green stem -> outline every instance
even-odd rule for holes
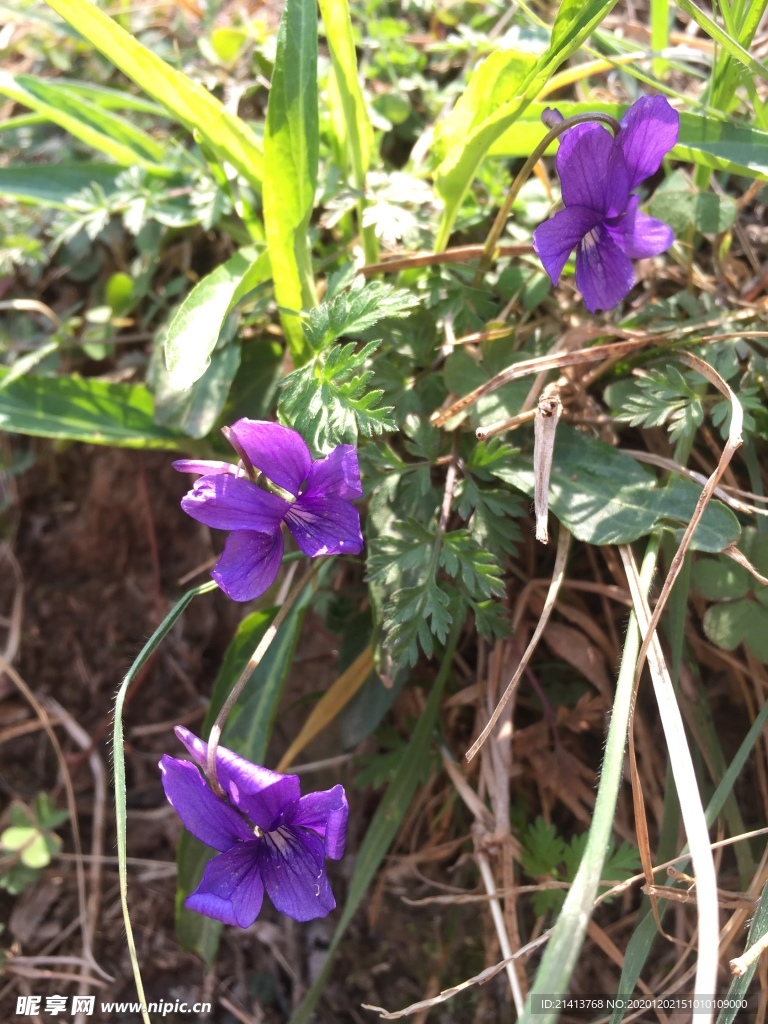
[[[127,848],[126,844],[127,822],[123,712],[125,701],[130,685],[195,596],[215,590],[218,585],[214,582],[208,582],[188,591],[171,610],[147,642],[123,680],[116,695],[113,734],[113,751],[117,843],[120,897],[130,958],[138,996],[142,1006],[141,1014],[145,1024],[150,1024],[150,1019],[145,1008],[146,1002],[127,902]]]
[[[582,946],[598,889],[612,828],[623,769],[624,754],[633,695],[635,670],[642,640],[634,611],[630,617],[623,651],[598,791],[586,847],[576,875],[550,939],[531,991],[531,999],[544,995],[557,997],[566,993]],[[659,551],[660,534],[654,534],[649,539],[640,574],[641,585],[644,593],[649,591]],[[530,1000],[521,1021],[525,1024],[554,1024],[560,1014],[533,1012]]]

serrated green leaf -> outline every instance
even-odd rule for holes
[[[419,298],[408,290],[395,288],[379,281],[367,282],[359,276],[348,291],[340,291],[327,301],[308,311],[303,327],[304,334],[315,352],[319,352],[343,335],[358,335],[385,318],[399,318],[407,315],[415,307],[419,305]]]
[[[563,860],[566,852],[566,845],[552,824],[547,824],[540,815],[526,830],[522,840],[521,865],[526,872],[533,877],[541,875],[554,873]]]
[[[443,534],[440,555],[440,563],[452,577],[463,583],[472,598],[479,600],[493,596],[503,596],[505,589],[498,560],[489,552],[483,550],[467,530],[456,530]]]
[[[356,344],[334,345],[315,356],[309,363],[287,376],[281,384],[282,392],[278,405],[281,416],[299,432],[316,452],[324,453],[340,443],[357,443],[358,434],[371,437],[395,428],[391,407],[378,405],[384,392],[368,385],[374,371],[363,368],[379,344],[372,342],[357,351]]]

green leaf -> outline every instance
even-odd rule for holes
[[[678,6],[689,15],[700,28],[716,42],[722,46],[724,50],[750,71],[754,75],[768,82],[768,68],[755,58],[715,22],[711,17],[701,10],[690,0],[678,0]]]
[[[738,1013],[741,1002],[746,995],[755,973],[760,958],[756,958],[744,974],[732,978],[724,1002],[726,1008],[722,1009],[717,1019],[717,1024],[732,1024]],[[768,932],[768,881],[763,887],[759,903],[752,918],[744,948],[745,952],[763,939]]]
[[[173,68],[148,49],[88,0],[46,0],[54,10],[149,95],[162,105],[176,120],[194,134],[198,133],[209,147],[222,159],[231,163],[255,189],[259,190],[261,185],[263,156],[259,141],[244,121],[232,114],[204,88]]]
[[[469,414],[474,425],[485,424],[508,418],[519,412],[530,389],[530,382],[524,378],[518,378],[487,394],[482,396],[468,413],[460,414],[451,420],[449,425],[452,429]],[[444,380],[449,391],[460,397],[488,382],[493,375],[485,366],[479,363],[464,349],[458,349],[451,353],[446,361],[444,369]],[[506,364],[511,365],[527,357],[522,353],[513,353]]]
[[[681,111],[679,141],[670,154],[672,158],[691,162],[716,170],[768,180],[768,133],[744,123],[734,123],[704,114]],[[544,137],[547,130],[541,121],[541,114],[548,104],[532,103],[521,115],[516,124],[495,140],[488,155],[506,158],[528,156]],[[557,107],[565,118],[580,114],[598,112],[608,114],[620,121],[628,105],[594,101],[582,102],[558,101]],[[558,144],[554,142],[546,151],[551,154],[556,152]]]
[[[190,387],[205,373],[227,317],[237,304],[250,292],[269,277],[270,269],[269,257],[265,251],[257,255],[253,249],[241,250],[205,277],[193,288],[180,307],[169,327],[165,343],[166,365],[170,375],[170,386],[180,391]]]
[[[256,764],[263,764],[283,686],[293,661],[305,611],[313,593],[310,586],[298,600],[252,676],[244,693],[230,716],[222,736],[223,744]],[[222,927],[221,923],[183,908],[183,900],[199,883],[205,865],[216,852],[195,839],[184,830],[177,853],[178,872],[176,910],[176,933],[184,950],[197,952],[209,968],[215,958]],[[201,732],[205,740],[224,701],[277,612],[277,608],[251,613],[242,620],[228,648],[214,686],[210,704]]]
[[[41,114],[80,140],[124,166],[133,166],[137,164],[157,173],[170,174],[161,167],[166,151],[162,144],[133,126],[130,121],[81,99],[69,90],[60,88],[55,80],[40,79],[30,75],[13,75],[0,69],[0,93]]]
[[[461,95],[447,118],[435,126],[435,149],[441,161],[450,158],[451,154],[467,146],[469,135],[495,115],[499,109],[522,95],[521,88],[538,61],[532,53],[513,50],[497,50],[481,61],[471,74],[465,90]]]
[[[68,210],[72,196],[97,183],[108,196],[115,189],[115,180],[122,169],[111,164],[89,163],[61,163],[52,167],[48,165],[32,165],[16,163],[12,166],[0,168],[0,195],[31,203]]]
[[[174,388],[170,382],[170,375],[161,375],[155,388],[155,423],[174,428],[195,439],[206,437],[213,428],[226,403],[232,383],[239,368],[241,357],[241,345],[231,341],[215,351],[205,372],[193,385],[185,390]]]
[[[733,650],[743,641],[753,655],[762,663],[768,663],[768,610],[755,601],[746,598],[712,605],[706,612],[703,619],[704,632],[708,639],[722,649]]]
[[[683,175],[675,173],[653,195],[648,205],[648,210],[651,215],[667,223],[678,238],[684,236],[691,227],[704,234],[717,234],[726,231],[733,225],[738,213],[738,209],[734,200],[727,196],[700,191],[688,185]]]
[[[217,28],[212,31],[210,39],[211,46],[217,57],[225,64],[233,62],[238,56],[248,40],[248,34],[241,29],[229,28]]]
[[[610,12],[617,0],[563,0],[558,9],[548,50],[530,67],[525,76],[515,87],[515,95],[477,124],[448,152],[437,170],[436,186],[446,205],[436,242],[436,250],[441,251],[447,246],[451,231],[463,199],[482,161],[495,141],[518,120],[524,110],[536,97],[557,67],[571,55]]]
[[[523,868],[530,876],[534,877],[545,874],[552,874],[563,861],[566,853],[566,845],[562,838],[558,835],[554,825],[546,823],[540,815],[526,830],[522,839],[522,851],[521,864]]]
[[[55,84],[59,90],[85,100],[91,104],[107,110],[128,110],[151,114],[160,117],[165,117],[165,111],[162,106],[142,96],[133,94],[124,89],[114,88],[76,80],[60,78],[55,78]],[[44,81],[51,82],[50,78]]]
[[[274,399],[282,373],[282,365],[284,350],[280,343],[268,337],[261,337],[244,341],[241,347],[241,357],[240,366],[230,391],[222,416],[223,423],[230,424],[242,417],[265,419],[272,417]]]
[[[324,990],[333,962],[333,958],[349,924],[363,899],[377,871],[397,833],[419,783],[424,764],[429,756],[429,749],[442,695],[450,670],[461,627],[457,625],[453,629],[445,650],[438,675],[431,687],[427,704],[417,721],[407,748],[400,756],[393,779],[375,813],[359,850],[344,909],[330,944],[322,970],[290,1020],[290,1024],[308,1024],[317,1003]]]
[[[40,870],[29,868],[20,863],[12,865],[11,869],[0,875],[0,889],[4,889],[11,895],[18,895],[35,883],[40,875]]]
[[[616,418],[633,426],[653,427],[667,424],[671,441],[676,442],[682,438],[692,438],[696,430],[703,423],[704,411],[701,395],[674,364],[666,364],[663,369],[650,368],[645,376],[629,382],[626,389],[621,381],[612,393],[610,386],[606,390],[606,398],[610,401],[620,400]]]
[[[351,169],[353,184],[360,192],[364,192],[374,144],[373,129],[358,77],[357,58],[348,2],[344,0],[318,0],[331,58],[335,89],[329,80],[328,97],[334,126]],[[367,262],[375,262],[378,256],[378,247],[374,230],[360,223]],[[358,205],[360,222],[365,204],[364,198]]]
[[[286,0],[279,27],[275,63],[269,96],[264,137],[265,168],[263,193],[265,229],[269,250],[276,295],[289,348],[296,364],[300,365],[309,355],[297,311],[317,304],[312,267],[311,250],[307,233],[317,186],[319,142],[317,80],[317,10],[315,0]]]
[[[484,551],[472,535],[466,530],[456,530],[443,534],[440,556],[440,563],[451,576],[461,582],[471,596],[478,599],[504,595],[505,589],[501,574],[501,568],[496,557],[488,551]]]
[[[691,482],[677,479],[660,489],[653,474],[616,449],[561,423],[557,431],[550,484],[550,510],[577,539],[592,544],[616,544],[629,543],[670,522],[681,524],[688,522],[701,489]],[[719,502],[711,501],[693,538],[692,549],[718,552],[739,538],[740,527],[734,514]],[[522,463],[496,468],[493,474],[533,497],[534,479],[532,465]]]
[[[368,385],[374,371],[365,367],[379,343],[372,342],[357,351],[354,342],[343,345],[334,345],[315,356],[310,362],[287,376],[282,383],[283,391],[278,405],[281,416],[303,435],[308,444],[317,452],[326,452],[339,443],[357,443],[358,435],[374,436],[395,428],[391,407],[378,405],[384,392]]]
[[[723,121],[708,116],[683,112],[681,116],[679,141],[670,154],[672,158],[692,161],[702,166],[768,181],[768,133],[746,124]]]
[[[0,368],[0,429],[15,433],[123,447],[173,450],[179,447],[180,435],[153,422],[154,401],[146,386],[111,383],[92,378],[70,377],[35,377],[27,375],[2,388],[3,380],[9,371]]]
[[[359,334],[386,318],[398,318],[406,316],[419,304],[420,298],[407,289],[398,289],[379,281],[367,282],[361,275],[355,278],[349,290],[339,292],[323,303],[307,312],[303,328],[305,336],[314,351],[319,352],[343,335]]]
[[[752,578],[746,570],[731,560],[706,558],[695,562],[692,571],[692,586],[697,593],[710,600],[729,600],[745,596],[752,587]]]
[[[128,312],[134,303],[135,293],[135,284],[132,276],[122,271],[112,273],[107,282],[105,289],[105,299],[114,316],[122,316]]]

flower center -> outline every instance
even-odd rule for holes
[[[595,229],[592,229],[585,235],[583,240],[585,245],[591,248],[597,246],[598,242],[597,234]]]
[[[262,474],[262,480],[267,490],[268,490],[289,502],[292,503],[296,501],[296,496],[290,492],[276,484]]]
[[[272,841],[278,852],[282,855],[284,855],[290,844],[288,836],[284,833],[282,829],[278,828],[277,830],[268,833],[268,837]]]

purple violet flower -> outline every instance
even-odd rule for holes
[[[533,232],[533,246],[553,284],[557,283],[570,253],[576,247],[576,284],[589,311],[612,309],[629,293],[635,282],[632,260],[658,255],[670,246],[674,237],[671,229],[661,221],[639,212],[639,197],[632,192],[639,184],[657,171],[663,158],[677,142],[680,117],[663,96],[642,97],[627,110],[615,139],[608,129],[597,123],[580,124],[565,132],[561,138],[556,160],[564,208]]]
[[[349,806],[342,786],[301,796],[298,776],[283,775],[253,764],[222,746],[216,753],[217,777],[227,799],[217,798],[195,763],[164,755],[159,763],[165,794],[190,834],[220,852],[207,863],[199,887],[186,898],[185,907],[228,924],[248,928],[260,913],[265,889],[276,909],[301,922],[327,916],[336,906],[325,870],[325,857],[338,860],[343,855]],[[198,766],[206,765],[207,744],[179,725],[174,731]]]
[[[226,595],[237,601],[250,601],[265,592],[276,578],[283,554],[282,522],[287,524],[299,547],[307,556],[358,554],[363,546],[359,514],[351,500],[363,497],[356,449],[350,445],[339,445],[326,457],[314,462],[303,438],[294,430],[273,422],[240,419],[225,433],[242,460],[238,466],[225,462],[182,460],[172,463],[178,471],[203,474],[181,503],[182,510],[209,527],[231,531],[222,555],[211,574]],[[257,484],[257,470],[262,474]]]

